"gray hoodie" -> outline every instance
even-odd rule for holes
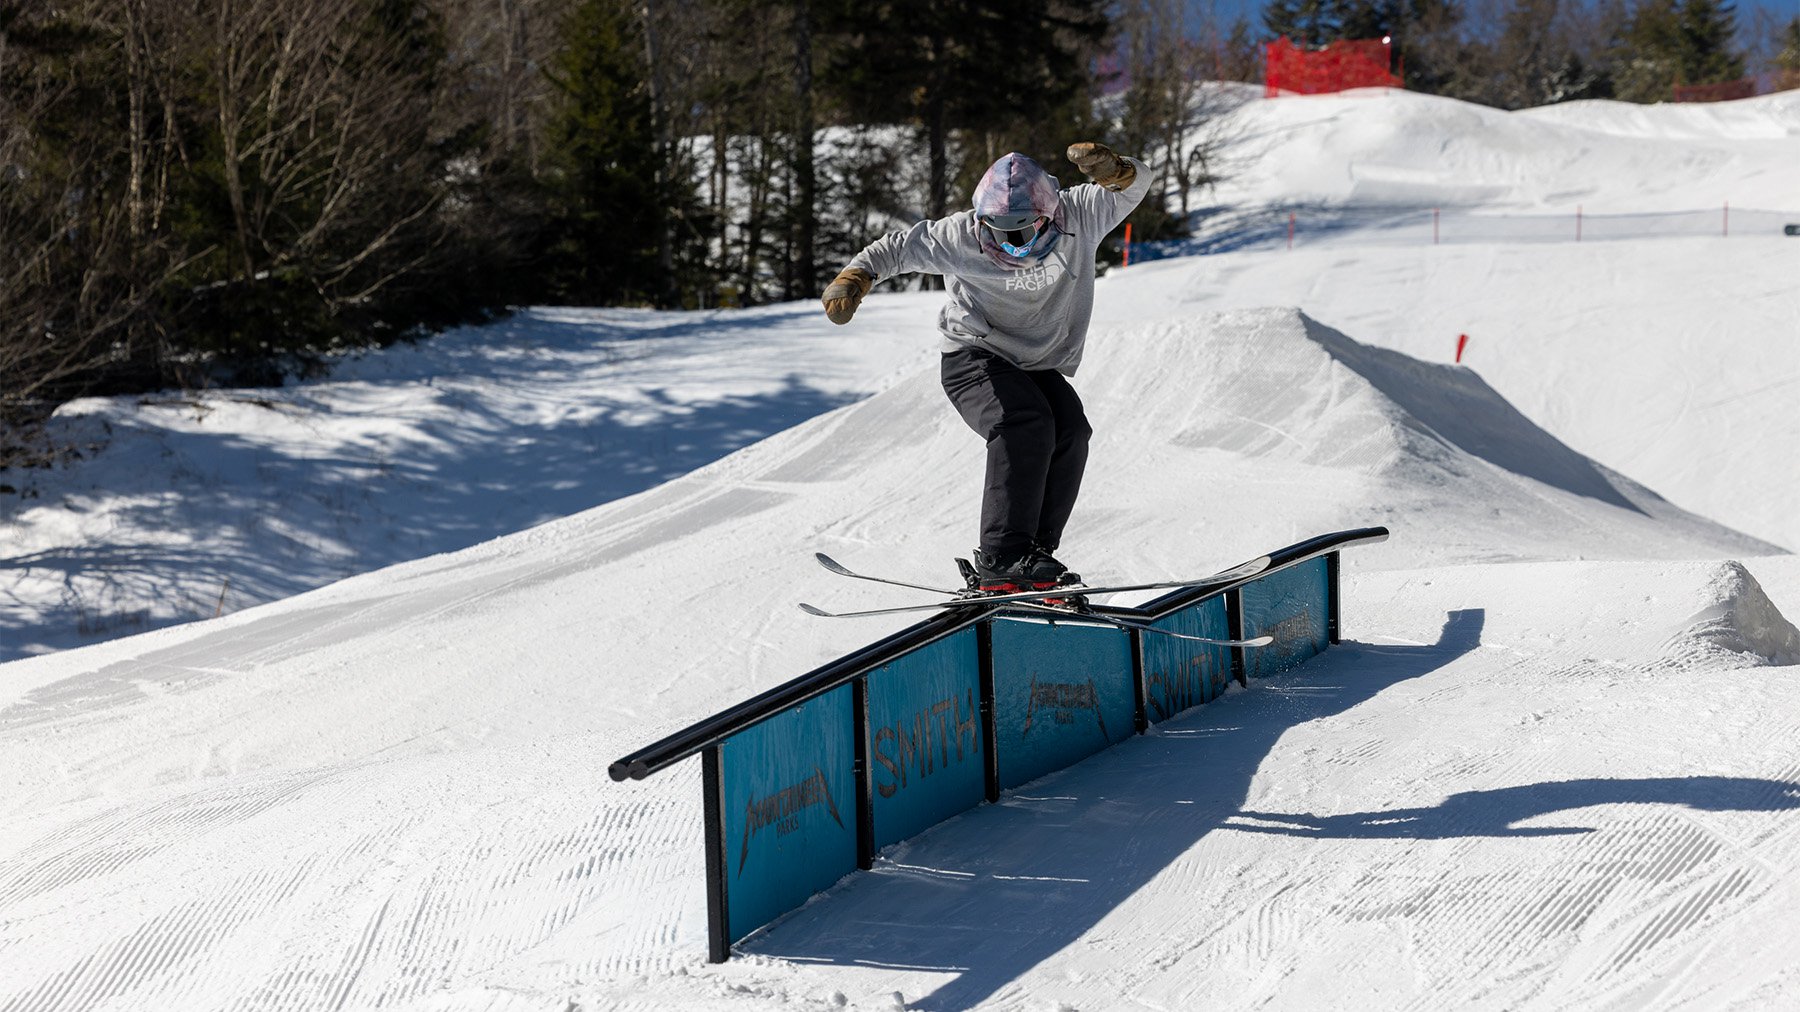
[[[1081,360],[1093,303],[1096,252],[1103,238],[1124,220],[1148,192],[1153,176],[1144,162],[1128,158],[1138,172],[1131,186],[1117,193],[1091,183],[1059,190],[1056,179],[1024,155],[1010,154],[994,164],[977,189],[975,208],[893,232],[867,246],[848,266],[864,269],[878,279],[912,271],[945,275],[948,300],[938,317],[943,351],[980,347],[1026,370],[1052,369],[1073,376]],[[1020,260],[1000,252],[977,222],[979,214],[1027,208],[1052,218],[1053,241]]]

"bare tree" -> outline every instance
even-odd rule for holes
[[[471,120],[485,124],[491,137],[485,152],[487,162],[517,162],[528,176],[536,176],[542,168],[544,130],[553,89],[544,70],[560,39],[558,31],[569,6],[568,0],[437,0],[444,20],[447,51],[460,85],[456,100]]]
[[[407,227],[429,216],[437,197],[429,187],[394,185],[433,170],[429,155],[429,97],[423,95],[405,71],[414,41],[400,25],[390,32],[370,32],[368,5],[356,0],[215,0],[209,41],[217,60],[215,100],[223,179],[236,226],[236,259],[243,281],[257,280],[265,271],[301,266],[330,305],[365,298],[391,278],[399,265],[382,262]]]
[[[144,38],[135,2],[118,9],[97,3],[71,9],[36,3],[16,6],[0,24],[0,249],[6,260],[0,278],[0,421],[40,412],[74,378],[100,370],[130,355],[133,328],[157,284],[167,276],[159,244],[146,235],[152,199],[145,184],[153,153],[146,137],[149,99]],[[126,67],[127,122],[113,120],[101,72],[117,65]]]
[[[1141,151],[1159,163],[1165,208],[1171,200],[1182,223],[1188,221],[1195,192],[1223,179],[1222,154],[1233,138],[1233,113],[1244,102],[1244,92],[1209,78],[1208,71],[1220,65],[1215,48],[1202,40],[1217,37],[1217,23],[1206,17],[1199,37],[1188,33],[1189,6],[1179,0],[1126,0],[1119,15],[1128,89],[1121,113],[1121,138],[1131,150]]]

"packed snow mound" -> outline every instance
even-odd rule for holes
[[[1680,666],[1719,666],[1722,661],[1736,660],[1741,665],[1800,665],[1800,633],[1770,599],[1756,579],[1740,561],[1727,561],[1718,566],[1703,589],[1704,606],[1687,619],[1682,629],[1665,644],[1664,658]]]
[[[1276,464],[1299,468],[1303,477],[1281,508],[1310,516],[1303,528],[1382,523],[1401,529],[1409,516],[1428,515],[1468,540],[1425,550],[1464,558],[1663,557],[1775,553],[1779,549],[1685,512],[1644,487],[1575,452],[1524,416],[1469,368],[1431,363],[1366,345],[1289,307],[1220,313],[1097,334],[1079,383],[1099,433],[1094,457],[1114,468],[1132,457],[1150,456],[1157,465],[1133,468],[1128,484],[1185,487],[1188,495],[1207,496],[1224,453],[1242,461],[1250,481]]]
[[[1608,100],[1583,100],[1518,111],[1513,116],[1616,136],[1672,140],[1705,139],[1742,140],[1765,140],[1800,137],[1800,89],[1727,102],[1658,104],[1648,105]]]
[[[1247,103],[1238,113],[1233,178],[1218,188],[1219,206],[1339,204],[1428,206],[1486,205],[1486,210],[1573,210],[1578,203],[1591,213],[1639,213],[1716,208],[1728,199],[1734,207],[1780,209],[1794,206],[1792,166],[1800,140],[1800,101],[1791,94],[1705,106],[1647,107],[1611,102],[1583,102],[1513,113],[1442,97],[1392,90],[1359,90],[1332,95],[1287,97]]]

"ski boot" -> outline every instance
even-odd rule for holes
[[[1048,550],[1035,546],[1019,555],[998,557],[977,548],[973,554],[973,563],[963,559],[957,560],[970,596],[1047,590],[1080,584],[1080,578],[1052,556]],[[1086,603],[1078,594],[1067,597],[1045,598],[1042,603],[1055,607],[1081,607]]]

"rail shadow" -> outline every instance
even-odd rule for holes
[[[1405,647],[1344,643],[1286,676],[1257,683],[1070,768],[1009,793],[996,805],[978,807],[884,853],[874,872],[856,878],[742,944],[743,951],[795,961],[911,969],[952,975],[932,992],[908,1003],[908,1009],[965,1009],[994,997],[1031,968],[1072,944],[1208,834],[1227,827],[1240,814],[1257,769],[1283,734],[1295,726],[1344,713],[1396,685],[1433,673],[1478,647],[1486,616],[1483,609],[1449,612],[1437,643]]]

